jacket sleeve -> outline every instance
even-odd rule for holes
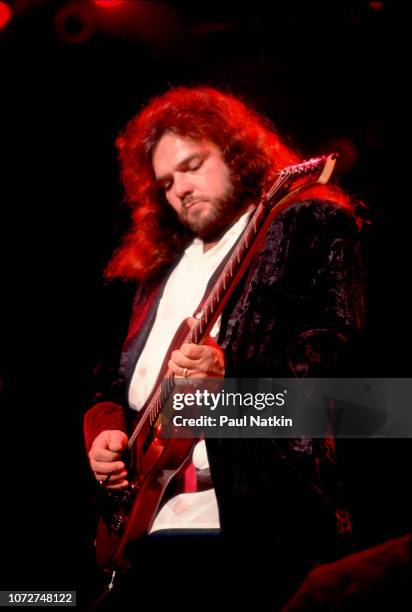
[[[86,412],[84,419],[84,434],[86,450],[89,451],[93,441],[100,432],[107,430],[120,430],[127,433],[127,426],[125,413],[122,405],[112,402],[107,401],[105,402],[99,402]]]
[[[356,375],[356,355],[359,349],[364,317],[364,274],[358,228],[352,215],[343,209],[327,206],[300,210],[302,218],[297,220],[296,238],[290,246],[286,288],[288,317],[286,327],[289,333],[286,344],[287,366],[293,376],[302,377]]]

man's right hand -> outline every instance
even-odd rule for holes
[[[128,485],[127,474],[125,463],[121,461],[122,453],[127,447],[128,441],[128,437],[123,431],[117,430],[105,430],[98,435],[94,440],[88,454],[90,465],[96,479],[105,483],[105,488],[113,490],[122,489]],[[109,481],[106,480],[110,474]]]

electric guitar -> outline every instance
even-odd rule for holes
[[[297,193],[317,183],[326,184],[333,171],[337,155],[332,154],[308,160],[302,163],[286,167],[279,172],[273,185],[260,201],[225,265],[197,314],[195,325],[190,328],[185,321],[179,328],[166,355],[153,391],[142,410],[137,414],[135,426],[128,443],[130,485],[120,492],[103,491],[99,501],[101,508],[96,540],[97,561],[104,571],[113,573],[119,570],[126,570],[131,564],[130,549],[141,537],[149,532],[167,486],[188,459],[196,440],[192,438],[175,438],[161,439],[159,430],[161,413],[175,388],[174,375],[167,367],[171,352],[185,343],[201,344],[212,328],[262,243],[268,227],[276,216],[295,202]]]

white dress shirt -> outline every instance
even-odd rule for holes
[[[129,404],[131,408],[138,411],[143,407],[153,389],[165,356],[176,332],[183,320],[192,316],[199,305],[211,276],[246,227],[251,212],[247,212],[238,219],[212,248],[204,253],[204,242],[197,237],[185,250],[180,261],[171,274],[167,282],[157,310],[156,318],[144,348],[136,365],[129,389]],[[169,500],[162,508],[155,519],[150,532],[162,529],[195,529],[199,528],[214,529],[220,528],[217,503],[214,488],[204,491],[180,494]],[[209,468],[205,442],[201,440],[194,448],[192,458],[193,463],[197,470]],[[217,338],[220,324],[220,317],[210,334]]]

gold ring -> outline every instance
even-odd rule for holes
[[[188,368],[186,366],[183,370],[183,375],[186,379],[188,376],[187,377],[188,372]]]

